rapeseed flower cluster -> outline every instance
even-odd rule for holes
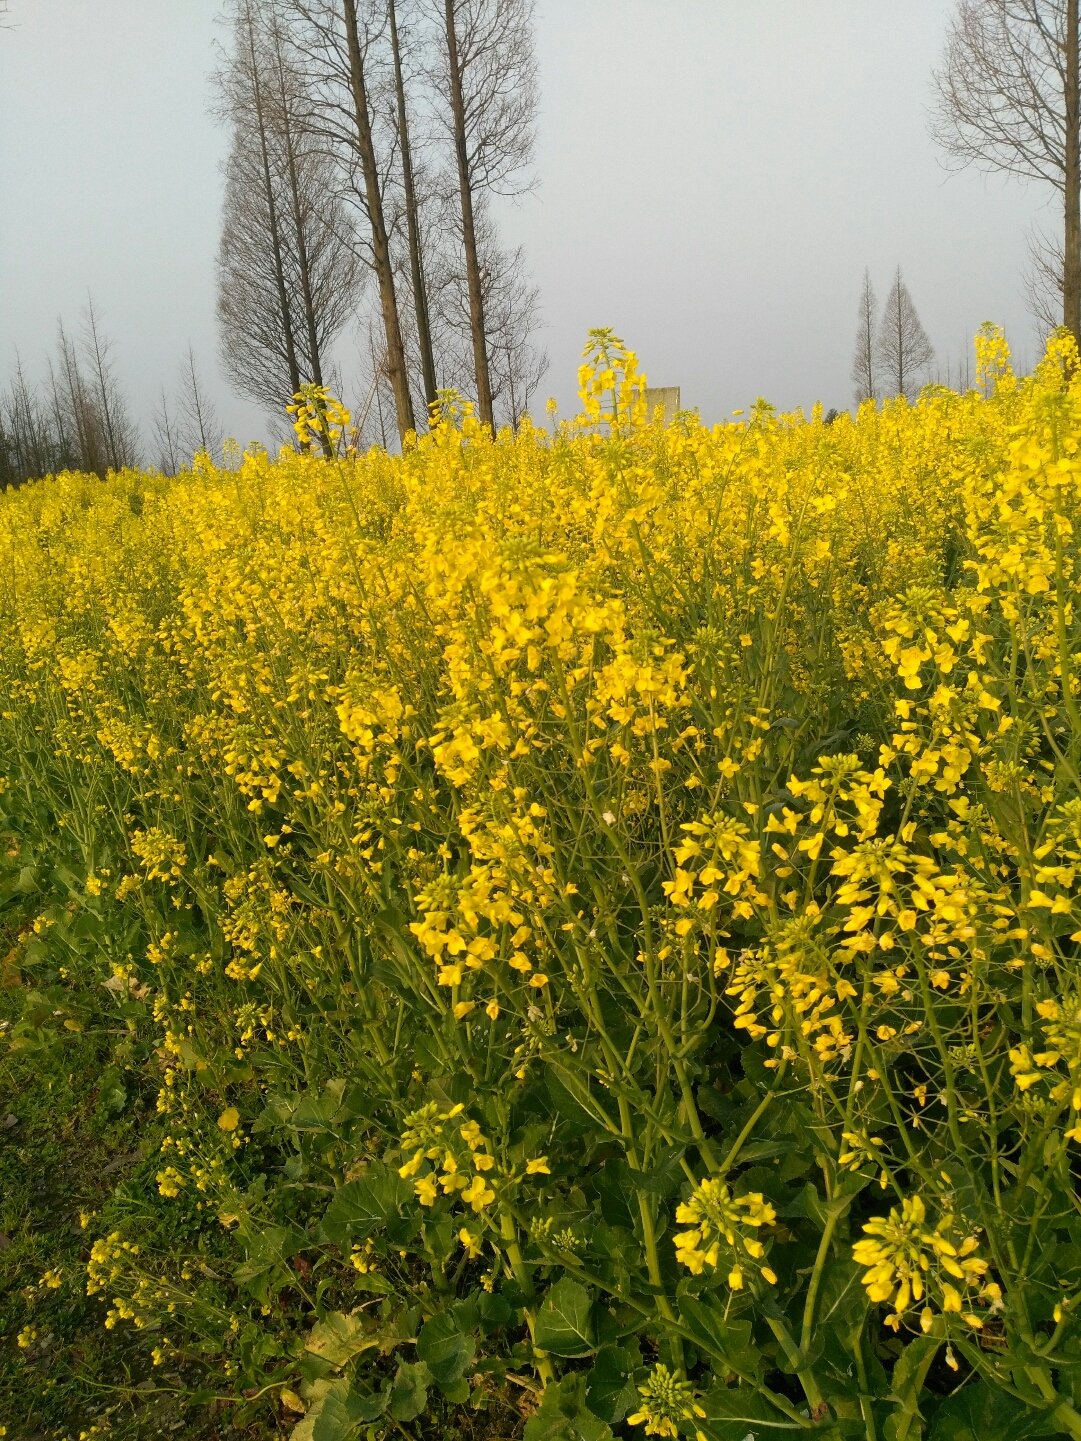
[[[897,1331],[910,1307],[918,1307],[922,1331],[930,1331],[936,1312],[960,1315],[970,1328],[981,1329],[985,1320],[971,1308],[978,1303],[996,1306],[1002,1303],[1002,1290],[996,1281],[987,1279],[988,1261],[977,1255],[979,1240],[975,1235],[959,1236],[953,1216],[941,1216],[932,1228],[928,1223],[926,1206],[919,1195],[907,1197],[885,1217],[871,1220],[863,1226],[864,1238],[853,1245],[853,1259],[865,1270],[862,1281],[872,1302],[889,1302],[893,1310],[886,1323]]]
[[[771,1285],[778,1283],[776,1273],[762,1262],[766,1248],[754,1233],[763,1228],[774,1227],[777,1218],[775,1208],[757,1191],[734,1196],[724,1181],[708,1177],[695,1187],[689,1200],[676,1208],[676,1223],[690,1228],[673,1236],[677,1260],[695,1274],[727,1267],[727,1283],[734,1292],[743,1289],[747,1268]]]
[[[698,1403],[693,1386],[675,1374],[663,1363],[658,1363],[638,1388],[639,1400],[638,1409],[627,1417],[628,1424],[644,1426],[646,1435],[671,1438],[679,1435],[683,1424],[707,1416],[704,1408]],[[696,1426],[695,1433],[699,1441],[704,1441],[704,1433]]]
[[[475,1212],[481,1212],[497,1199],[491,1181],[496,1162],[476,1121],[469,1120],[457,1126],[451,1125],[465,1112],[461,1103],[442,1113],[432,1102],[405,1117],[406,1127],[401,1142],[403,1151],[412,1152],[399,1169],[399,1176],[412,1179],[417,1197],[422,1206],[432,1207],[440,1195],[457,1197]]]

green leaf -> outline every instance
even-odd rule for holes
[[[482,1292],[477,1299],[477,1307],[479,1324],[486,1334],[505,1328],[512,1318],[513,1310],[506,1298],[498,1293]]]
[[[662,1199],[674,1197],[679,1191],[684,1182],[684,1174],[681,1163],[685,1148],[670,1148],[666,1152],[663,1160],[656,1166],[644,1171],[633,1170],[622,1160],[616,1162],[613,1167],[620,1183],[628,1196],[642,1192]]]
[[[752,1343],[752,1326],[748,1320],[728,1317],[721,1306],[708,1297],[697,1297],[687,1292],[678,1296],[679,1318],[694,1343],[713,1361],[744,1377],[757,1378],[761,1375],[763,1361],[759,1349]]]
[[[923,1387],[923,1379],[932,1358],[942,1344],[941,1338],[930,1336],[921,1336],[906,1344],[894,1365],[891,1378],[891,1389],[894,1397],[913,1410],[918,1411],[920,1397]]]
[[[637,1399],[637,1391],[630,1377],[639,1363],[639,1356],[630,1348],[617,1345],[607,1345],[600,1350],[586,1378],[586,1403],[591,1411],[602,1420],[613,1424],[622,1421]]]
[[[344,1082],[338,1080],[329,1082],[320,1096],[308,1093],[302,1096],[293,1110],[289,1123],[293,1129],[319,1131],[326,1130],[340,1110],[342,1094],[344,1090]]]
[[[930,1441],[990,1441],[994,1438],[1009,1437],[1011,1441],[1021,1441],[1025,1438],[1062,1435],[1059,1429],[1049,1418],[1049,1412],[1033,1409],[1002,1391],[990,1386],[982,1379],[974,1379],[947,1399],[936,1409],[930,1430]]]
[[[345,1365],[355,1356],[366,1350],[375,1348],[379,1345],[378,1336],[368,1329],[362,1317],[333,1312],[314,1326],[305,1344],[306,1351],[319,1357],[338,1369]]]
[[[848,1257],[833,1259],[826,1272],[818,1300],[815,1323],[819,1326],[833,1326],[843,1335],[851,1350],[862,1330],[870,1303],[862,1283],[862,1269]]]
[[[366,1420],[374,1420],[385,1404],[382,1397],[374,1398],[354,1393],[346,1380],[340,1379],[331,1382],[319,1381],[314,1384],[312,1402],[307,1413],[290,1434],[290,1441],[351,1441],[355,1437],[357,1424]],[[373,1401],[380,1406],[373,1413]]]
[[[845,1393],[850,1389],[853,1356],[860,1344],[870,1304],[865,1287],[861,1283],[862,1270],[847,1256],[833,1258],[825,1274],[816,1312],[814,1331],[821,1343],[821,1353],[828,1368],[836,1378],[838,1387]]]
[[[596,1121],[591,1113],[582,1105],[562,1082],[555,1071],[549,1069],[545,1071],[544,1082],[554,1111],[564,1122],[568,1131],[579,1136],[593,1136],[597,1127]]]
[[[750,1432],[757,1441],[805,1431],[805,1423],[791,1419],[769,1404],[762,1396],[748,1388],[730,1388],[719,1386],[711,1390],[701,1403],[707,1417],[699,1424],[712,1441],[744,1441]]]
[[[433,1317],[423,1325],[417,1339],[417,1355],[428,1367],[432,1377],[441,1387],[449,1386],[461,1378],[475,1355],[475,1344],[473,1336],[463,1328],[461,1321],[450,1312],[443,1312]]]
[[[585,1404],[585,1385],[582,1373],[571,1373],[545,1389],[540,1407],[526,1424],[523,1441],[607,1441],[613,1435],[609,1426],[590,1411]]]
[[[271,1226],[259,1231],[251,1229],[244,1232],[242,1239],[247,1251],[247,1258],[235,1269],[234,1278],[238,1284],[247,1288],[258,1300],[266,1302],[275,1291],[296,1279],[286,1263],[306,1245],[307,1237],[300,1231],[280,1226]]]
[[[414,1363],[402,1362],[399,1366],[390,1390],[388,1408],[390,1415],[398,1421],[411,1421],[423,1412],[427,1403],[427,1394],[431,1373],[425,1362]]]
[[[370,1271],[366,1274],[350,1278],[351,1284],[355,1290],[371,1295],[395,1295],[397,1289],[394,1283],[379,1272]]]
[[[617,1174],[616,1165],[609,1160],[598,1165],[591,1176],[586,1179],[587,1189],[596,1195],[604,1221],[614,1227],[631,1230],[634,1222],[630,1203],[633,1195],[624,1185],[622,1176]]]
[[[361,1177],[338,1189],[325,1214],[321,1229],[327,1239],[343,1247],[351,1245],[355,1240],[365,1240],[389,1229],[395,1230],[394,1222],[400,1222],[399,1208],[411,1198],[413,1189],[409,1182],[400,1177],[395,1169],[380,1161],[373,1161]]]
[[[589,1292],[575,1280],[563,1278],[552,1287],[537,1313],[535,1327],[535,1341],[539,1348],[562,1357],[576,1357],[588,1354],[594,1350],[594,1331],[591,1317],[592,1301]]]

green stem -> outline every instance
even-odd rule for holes
[[[506,1211],[500,1211],[500,1236],[511,1272],[526,1298],[530,1299],[535,1295],[531,1273],[521,1253],[514,1217]],[[525,1306],[524,1313],[534,1351],[534,1357],[539,1375],[546,1386],[556,1381],[554,1369],[547,1353],[537,1348],[535,1337],[535,1312],[532,1306]]]
[[[779,1343],[789,1364],[799,1380],[813,1414],[816,1418],[820,1415],[825,1404],[822,1393],[813,1372],[804,1365],[801,1350],[796,1345],[790,1333],[782,1320],[766,1315],[765,1320]]]
[[[800,1351],[806,1354],[811,1340],[816,1302],[836,1226],[850,1207],[852,1197],[832,1202],[829,1209],[809,1283],[803,1313],[800,1343]]]

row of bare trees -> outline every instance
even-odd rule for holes
[[[382,411],[384,389],[399,438],[420,425],[442,389],[453,388],[476,400],[478,415],[489,425],[518,422],[547,362],[535,343],[537,300],[520,250],[501,246],[494,211],[500,198],[519,195],[531,185],[537,97],[532,0],[229,0],[230,38],[218,79],[218,115],[231,128],[218,271],[218,316],[223,360],[236,389],[275,411],[305,384],[341,383],[331,372],[335,340],[367,304],[370,387]]]
[[[948,26],[942,61],[933,76],[932,133],[950,162],[959,167],[971,166],[1045,184],[1058,195],[1062,219],[1057,235],[1034,231],[1030,239],[1030,262],[1025,284],[1030,309],[1044,336],[1062,325],[1081,343],[1081,0],[959,0]],[[856,404],[886,393],[913,395],[934,356],[898,267],[881,320],[869,274],[865,272],[852,368]]]
[[[93,301],[89,299],[76,334],[58,322],[55,353],[47,359],[43,381],[31,382],[20,356],[16,353],[12,375],[0,395],[0,489],[68,469],[105,475],[149,460],[167,474],[177,473],[200,449],[219,454],[223,436],[212,401],[201,379],[191,348],[179,368],[174,399],[162,388],[160,403],[151,421],[149,451],[128,403],[114,366],[112,341],[106,334]]]

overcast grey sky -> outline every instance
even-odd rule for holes
[[[1032,362],[1035,337],[1022,294],[1027,227],[1034,219],[1053,229],[1058,218],[1043,191],[993,177],[946,174],[926,130],[930,70],[937,60],[954,0],[537,0],[537,42],[541,84],[536,192],[503,218],[506,238],[525,244],[540,294],[551,366],[533,410],[554,394],[565,414],[575,406],[575,370],[588,326],[611,325],[635,348],[653,384],[681,384],[683,401],[712,422],[761,394],[782,407],[850,404],[849,372],[863,268],[869,266],[881,301],[899,262],[936,350],[954,358],[983,319],[1004,323],[1019,360]],[[89,290],[115,343],[116,364],[139,418],[148,419],[161,383],[171,388],[189,339],[213,388],[226,429],[243,442],[267,430],[258,410],[233,395],[218,368],[214,313],[214,269],[225,136],[206,115],[219,0],[10,0],[11,28],[0,35],[0,377],[7,375],[16,347],[34,375],[53,346],[58,314],[74,328]]]

